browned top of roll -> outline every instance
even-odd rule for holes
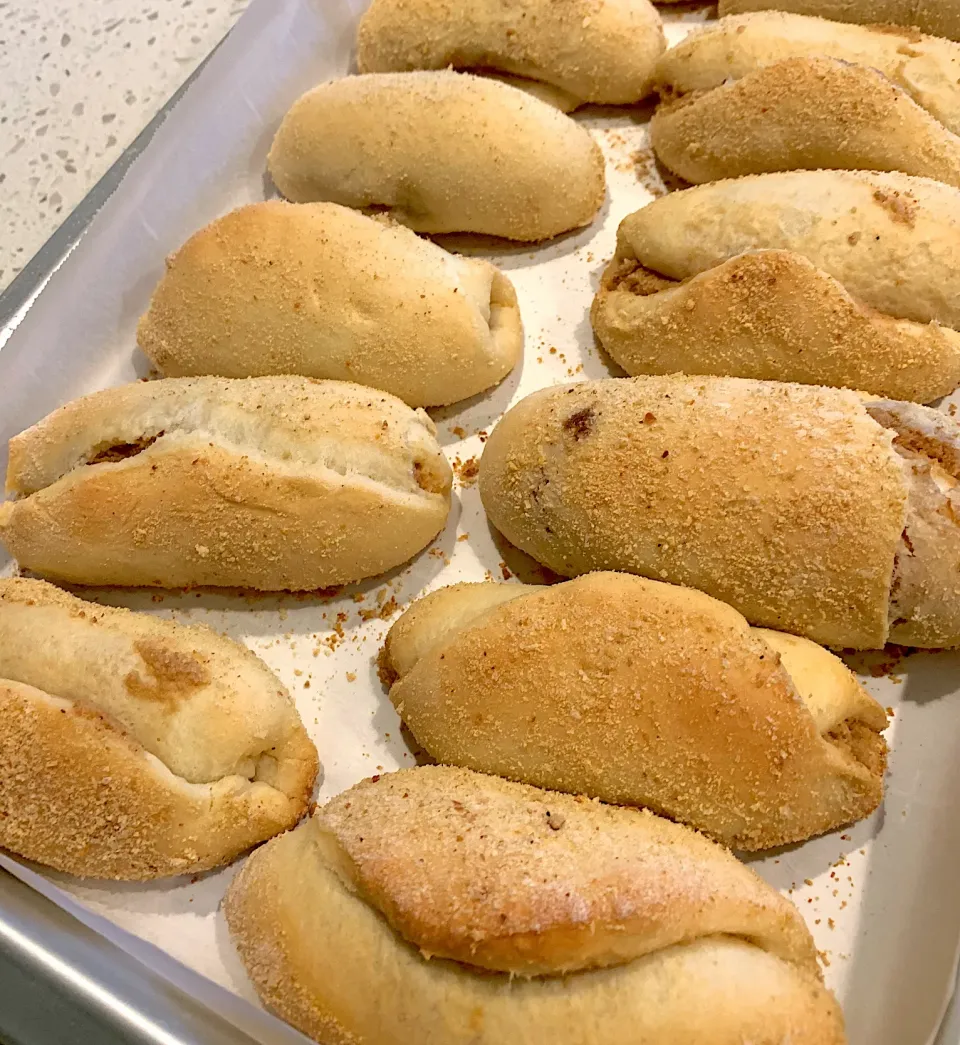
[[[693,832],[650,814],[542,790],[451,767],[423,767],[373,778],[332,799],[315,817],[319,840],[332,835],[342,853],[338,867],[403,936],[427,953],[490,969],[535,975],[620,964],[676,943],[721,933],[742,937],[791,962],[815,970],[816,960],[812,941],[796,909],[720,847]]]
[[[570,576],[599,569],[623,570],[700,589],[737,608],[750,622],[802,634],[829,645],[880,646],[886,640],[888,601],[895,553],[905,517],[906,488],[890,432],[871,419],[856,394],[840,390],[748,380],[672,376],[589,382],[545,390],[528,397],[506,414],[485,445],[480,474],[480,494],[491,521],[508,539],[555,571]]]

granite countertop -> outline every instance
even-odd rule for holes
[[[247,5],[248,0],[0,0],[0,287],[2,291],[174,91],[228,31]]]

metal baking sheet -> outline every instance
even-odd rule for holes
[[[558,382],[610,376],[611,370],[595,349],[587,314],[603,265],[612,253],[619,219],[665,190],[646,142],[650,105],[628,109],[587,108],[574,116],[593,132],[607,156],[610,193],[596,224],[540,248],[491,246],[474,238],[443,237],[444,246],[489,257],[515,280],[527,332],[524,363],[492,393],[432,413],[458,479],[446,531],[407,568],[330,595],[256,596],[208,591],[181,593],[83,591],[86,597],[219,628],[257,651],[288,685],[325,764],[321,799],[374,772],[413,763],[373,664],[382,636],[399,609],[422,592],[460,579],[507,578],[543,580],[535,563],[500,542],[483,517],[473,478],[485,435],[508,405],[537,388]],[[314,83],[349,70],[355,23],[367,0],[257,0],[167,116],[39,295],[18,279],[16,309],[0,339],[0,441],[5,459],[7,439],[69,398],[149,373],[135,345],[134,327],[162,270],[164,257],[198,227],[234,206],[270,195],[263,164],[273,132],[291,100]],[[955,984],[960,928],[960,897],[954,869],[960,852],[960,825],[952,801],[960,788],[960,654],[883,652],[851,660],[879,701],[894,710],[887,798],[880,813],[853,828],[749,862],[768,880],[791,895],[806,916],[824,957],[827,980],[842,998],[853,1045],[925,1045],[934,1041]],[[235,867],[194,878],[142,885],[84,883],[0,855],[0,864],[96,931],[260,1042],[303,1040],[260,1009],[225,933],[218,906]],[[710,12],[690,6],[666,15],[672,43]],[[960,1044],[956,1019],[939,1043]]]

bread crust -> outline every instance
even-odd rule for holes
[[[573,835],[605,822],[619,839],[636,838],[623,855],[638,870],[647,857],[673,867],[669,878],[625,881],[624,866],[606,847],[573,849],[570,889],[584,888],[590,913],[621,896],[627,908],[635,897],[658,925],[671,914],[656,904],[661,889],[693,897],[714,881],[715,894],[700,907],[705,926],[739,908],[755,929],[757,914],[779,940],[805,935],[795,911],[724,854],[686,830],[634,811],[612,809],[446,767],[426,767],[389,775],[346,792],[315,820],[264,847],[249,861],[229,889],[224,908],[231,935],[261,997],[283,1017],[320,1042],[398,1045],[415,1040],[426,1045],[546,1045],[549,1041],[563,1045],[631,1045],[638,1041],[669,1041],[674,1045],[778,1045],[784,1040],[811,1045],[840,1045],[844,1040],[839,1010],[807,960],[794,962],[730,935],[714,935],[660,948],[617,967],[526,979],[418,953],[361,894],[329,850],[330,820],[335,820],[336,837],[351,840],[367,830],[382,838],[384,814],[396,807],[384,862],[360,856],[365,872],[375,867],[387,889],[402,888],[409,864],[421,852],[420,878],[427,890],[416,908],[431,919],[430,896],[455,909],[465,861],[497,892],[496,871],[501,862],[522,892],[510,894],[518,908],[527,901],[551,919],[550,852],[564,845],[537,813],[557,805]],[[494,906],[467,894],[466,925],[482,924]],[[412,829],[397,850],[396,815]],[[474,840],[489,823],[489,841]],[[345,803],[355,798],[361,809],[345,811]],[[442,876],[451,867],[453,876],[447,889]],[[474,847],[487,858],[474,863]]]
[[[592,222],[606,194],[603,155],[587,131],[546,103],[496,80],[446,71],[368,74],[328,82],[303,95],[285,116],[268,157],[269,170],[281,194],[295,202],[326,200],[360,209],[377,208],[420,233],[473,232],[523,241],[543,241]]]
[[[853,388],[900,400],[928,402],[952,392],[960,383],[960,333],[946,326],[897,319],[871,308],[851,296],[838,281],[798,253],[787,250],[756,250],[738,255],[682,282],[656,280],[641,267],[625,237],[606,269],[591,312],[594,332],[605,350],[629,375],[685,373],[775,380]]]
[[[789,58],[830,58],[877,70],[954,134],[960,134],[960,45],[952,41],[886,25],[854,26],[780,10],[731,16],[693,32],[660,59],[657,69],[657,81],[676,95],[713,88]]]
[[[702,185],[662,197],[625,218],[618,229],[618,256],[632,255],[640,264],[668,279],[683,281],[747,251],[761,249],[791,250],[802,255],[841,284],[857,300],[888,315],[921,323],[937,322],[960,330],[960,301],[954,291],[960,254],[960,190],[930,180],[901,174],[842,171],[801,171],[759,175]]]
[[[736,379],[671,376],[596,381],[547,389],[527,397],[505,415],[485,444],[479,480],[481,498],[491,522],[513,543],[561,575],[573,576],[594,570],[619,570],[697,588],[733,606],[752,623],[798,634],[835,647],[876,648],[886,642],[888,602],[895,555],[906,516],[906,486],[891,432],[872,420],[857,395],[842,390]]]
[[[839,20],[843,22],[862,23],[868,26],[895,25],[915,27],[923,32],[960,41],[960,3],[956,0],[720,0],[719,12],[722,16],[751,11],[765,10],[775,5],[778,10]]]
[[[388,640],[387,649],[399,677],[389,696],[420,745],[439,762],[622,805],[642,806],[703,831],[733,849],[755,850],[795,843],[867,816],[881,802],[887,716],[838,659],[805,639],[792,639],[802,650],[790,657],[797,673],[796,681],[771,643],[736,612],[700,592],[617,573],[598,573],[546,588],[488,584],[467,586],[425,597],[403,616],[418,615]],[[454,597],[462,604],[461,620],[414,660],[404,649],[421,629],[432,631],[433,619],[448,620]],[[487,610],[490,589],[521,589],[513,600]],[[833,742],[849,732],[858,738],[858,750]],[[466,618],[466,608],[476,601],[479,617]]]
[[[0,844],[20,855],[66,872],[86,877],[138,880],[202,871],[231,860],[246,849],[294,825],[305,812],[318,769],[317,755],[283,686],[253,653],[208,629],[86,603],[38,580],[0,580]]]
[[[523,335],[516,294],[508,278],[485,260],[453,256],[401,226],[377,221],[332,203],[293,205],[277,200],[241,207],[197,232],[167,262],[167,269],[138,328],[138,344],[164,375],[173,377],[212,374],[233,378],[283,374],[351,381],[385,390],[414,407],[447,404],[481,392],[504,378],[521,356]]]
[[[408,560],[443,528],[449,508],[451,473],[430,420],[387,394],[344,382],[315,382],[300,378],[278,377],[234,381],[214,378],[170,379],[106,390],[68,404],[11,441],[7,488],[21,498],[0,508],[0,536],[22,566],[47,576],[77,583],[160,586],[228,585],[267,590],[306,590],[374,575]],[[120,459],[109,459],[119,444]]]
[[[357,59],[360,72],[401,72],[422,69],[492,69],[550,84],[571,96],[573,103],[629,104],[640,100],[652,91],[654,65],[665,46],[661,21],[653,5],[644,0],[526,0],[390,0],[374,0],[358,24]]]
[[[650,126],[651,143],[661,163],[691,184],[776,171],[832,169],[898,171],[960,186],[960,138],[913,101],[909,95],[875,70],[831,59],[799,57],[767,65],[741,78],[702,93],[695,92],[658,107]]]

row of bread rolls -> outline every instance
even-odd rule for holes
[[[840,1045],[844,1040],[839,1007],[823,986],[812,939],[795,908],[725,851],[688,829],[655,816],[444,766],[376,777],[333,799],[309,821],[253,856],[230,890],[224,909],[231,933],[261,997],[294,1025],[324,1042],[359,1040],[375,1045],[401,1045],[415,1026],[420,1040],[452,1045],[500,1042],[507,1031],[525,1041],[585,1045],[597,1041],[733,1044],[742,1040]],[[19,579],[0,582],[0,691],[6,727],[0,732],[0,843],[24,856],[82,876],[136,880],[206,869],[295,824],[303,813],[317,769],[316,756],[285,690],[253,654],[208,630],[82,602],[43,582]],[[416,700],[427,662],[447,654],[470,672],[468,638],[481,628],[495,649],[496,609],[524,605],[554,636],[561,617],[578,628],[599,609],[602,626],[618,618],[607,595],[626,594],[627,627],[668,630],[675,654],[658,653],[660,675],[641,695],[678,751],[696,736],[669,705],[670,689],[698,649],[688,641],[718,626],[729,634],[712,670],[743,710],[767,721],[767,748],[783,744],[812,764],[785,766],[784,777],[800,771],[810,795],[794,780],[757,793],[776,822],[778,801],[799,804],[787,837],[857,815],[841,796],[860,791],[859,807],[875,804],[884,748],[876,733],[886,718],[831,655],[800,639],[795,654],[785,636],[752,635],[735,613],[700,594],[613,575],[536,592],[508,585],[465,586],[429,597],[394,626],[388,645],[390,662],[403,672],[405,700]],[[741,791],[725,823],[748,811],[742,837],[767,846],[785,834],[753,835],[762,816],[744,805],[745,782],[769,761],[743,724],[719,745],[747,742],[742,783],[696,790],[703,810]],[[753,679],[764,648],[777,684]],[[595,728],[585,688],[578,703],[588,732]],[[873,750],[874,766],[856,764],[857,743]],[[737,661],[727,681],[719,662],[726,652]],[[448,595],[468,600],[450,614],[442,609]],[[773,650],[782,648],[790,675],[773,663]],[[849,724],[859,722],[872,741],[859,739]],[[503,679],[510,694],[519,691],[516,675]],[[846,726],[847,747],[835,739]]]
[[[285,117],[270,154],[269,168],[283,194],[302,205],[260,204],[234,212],[198,233],[172,258],[139,329],[139,344],[165,375],[256,376],[283,373],[355,381],[388,391],[413,406],[448,404],[490,388],[508,373],[522,353],[522,325],[508,278],[485,262],[455,257],[397,225],[376,222],[349,208],[375,209],[420,232],[470,231],[538,240],[591,221],[603,196],[603,158],[587,132],[548,105],[491,78],[426,69],[447,65],[498,70],[572,92],[583,100],[630,101],[652,81],[677,101],[661,106],[651,127],[653,145],[667,165],[693,181],[801,167],[887,167],[960,185],[959,43],[775,12],[747,13],[695,32],[663,56],[659,21],[645,0],[581,10],[584,4],[466,4],[452,0],[376,0],[361,23],[357,44],[362,75],[325,83],[300,99]],[[918,177],[811,172],[755,182],[740,181],[654,203],[625,221],[593,311],[594,328],[603,347],[629,374],[687,372],[853,387],[891,398],[929,402],[960,385],[960,324],[947,291],[957,272],[960,191]],[[626,41],[637,44],[619,72],[604,56],[626,53]],[[839,215],[835,228],[818,219],[823,207]],[[554,38],[577,42],[558,52]],[[628,90],[628,69],[641,76]]]

